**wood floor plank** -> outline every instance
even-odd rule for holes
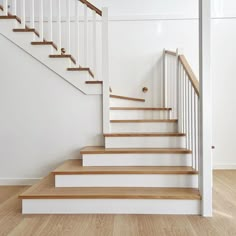
[[[236,226],[235,222],[236,216],[236,193],[234,187],[230,184],[235,180],[231,178],[236,174],[236,171],[214,171],[213,200],[214,212],[213,218],[205,218],[198,216],[174,216],[152,215],[100,215],[43,215],[39,216],[31,215],[23,216],[21,213],[21,205],[16,193],[10,197],[3,192],[9,192],[9,187],[1,186],[1,194],[6,196],[2,198],[3,202],[0,206],[0,236],[11,235],[20,236],[18,235],[26,236],[30,235],[37,236],[53,235],[58,236],[86,235],[90,236],[112,236],[130,235],[149,236],[154,236],[158,235],[167,236],[197,235],[206,236],[211,236],[236,235]],[[19,195],[26,187],[19,187]]]

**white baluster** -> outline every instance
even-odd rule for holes
[[[96,65],[97,59],[97,39],[96,24],[96,18],[97,14],[96,11],[93,11],[93,65],[94,75],[94,79],[97,75],[97,63]]]
[[[43,15],[44,17],[43,10],[43,0],[39,0],[39,29],[40,41],[43,42],[44,40],[44,31],[43,22],[44,24],[43,20],[44,22]]]
[[[17,10],[16,6],[17,8],[16,1],[17,0],[12,0],[12,15],[17,15],[17,11],[16,8]]]
[[[193,99],[193,111],[194,119],[193,123],[194,127],[194,148],[193,148],[195,160],[195,169],[197,169],[197,116],[196,101],[196,94],[194,90]]]
[[[191,82],[190,84],[190,93],[189,98],[190,108],[189,112],[190,112],[189,116],[190,114],[190,136],[189,134],[190,138],[189,136],[190,140],[190,148],[192,151],[192,157],[193,158],[192,165],[193,169],[195,164],[194,156],[194,152],[193,148],[194,150],[193,139],[193,96],[192,98],[193,94],[193,88]]]
[[[76,4],[75,11],[76,20],[75,27],[75,43],[76,57],[76,61],[78,67],[80,64],[80,50],[79,46],[80,42],[80,32],[79,15],[79,1],[77,0],[75,0],[75,6]]]
[[[103,7],[102,12],[102,69],[103,89],[103,133],[109,133],[110,131],[110,116],[109,97],[109,52],[108,48],[109,50],[108,44],[109,46],[108,35],[108,9]]]
[[[177,48],[176,51],[176,118],[179,119],[180,113],[180,107],[179,109],[180,103],[180,83],[179,79],[180,81],[179,74],[179,52]],[[180,132],[180,122],[178,122],[178,132]]]
[[[35,0],[31,0],[30,11],[30,26],[33,30],[35,27],[35,19],[34,21],[35,17]]]
[[[53,13],[53,9],[52,0],[48,0],[49,4],[49,5],[48,9],[49,7],[48,24],[48,41],[52,42],[53,40],[53,26],[52,22],[53,18],[52,20]]]
[[[184,81],[184,97],[183,95],[184,99],[184,133],[186,133],[187,136],[187,117],[186,113],[187,115],[187,106],[186,97],[187,91],[186,93],[187,89],[187,85],[186,87],[187,83],[187,78],[185,70],[184,72],[184,79],[183,77]],[[187,147],[187,137],[186,135],[186,149]]]
[[[84,66],[87,67],[88,67],[88,8],[86,4],[84,4]]]
[[[24,30],[25,28],[26,19],[25,14],[25,0],[22,0],[21,5],[21,25]]]
[[[3,13],[6,17],[8,14],[8,0],[3,0]]]
[[[67,0],[66,3],[66,27],[67,31],[66,35],[67,49],[66,47],[67,54],[70,54],[71,49],[69,48],[71,47],[70,40],[70,35],[71,31],[70,28],[70,4],[71,0]]]
[[[61,54],[61,0],[57,0],[57,23],[58,39],[58,43],[57,41],[58,45],[58,53]]]
[[[186,103],[187,108],[186,112],[187,118],[187,148],[190,149],[190,108],[189,110],[190,106],[189,107],[190,102],[189,91],[190,85],[189,78],[187,75],[187,90],[186,99],[187,99],[186,101],[187,105]]]

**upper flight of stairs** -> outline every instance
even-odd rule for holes
[[[38,31],[34,28],[30,28],[27,24],[25,28],[22,28],[21,23],[20,17],[11,15],[10,13],[6,16],[1,15],[3,8],[0,4],[0,35],[7,39],[47,67],[49,69],[81,91],[86,94],[102,94],[102,81],[98,81],[97,79],[94,79],[94,74],[91,68],[87,67],[77,66],[76,61],[73,55],[69,54],[64,54],[62,55],[58,54],[58,47],[55,42],[49,41],[40,41],[40,35]]]
[[[49,175],[20,195],[22,202],[23,213],[30,214],[71,214],[75,213],[86,214],[96,213],[103,214],[200,214],[200,206],[201,198],[198,188],[198,172],[192,166],[192,151],[185,148],[180,145],[173,147],[172,138],[178,140],[184,138],[184,134],[178,134],[176,128],[177,120],[172,120],[168,119],[168,114],[172,109],[154,108],[147,108],[128,106],[124,108],[116,106],[110,108],[110,114],[114,111],[121,111],[119,120],[111,120],[111,124],[116,123],[118,127],[112,127],[112,132],[108,134],[104,134],[105,138],[118,138],[120,143],[120,148],[98,147],[84,147],[80,152],[82,156],[82,160],[68,160],[63,163],[53,171]],[[158,113],[165,113],[166,119],[152,120],[150,116],[147,121],[144,116],[140,121],[140,114],[136,113],[135,120],[123,120],[122,117],[126,117],[126,111],[136,111],[156,113],[155,115],[160,116]],[[125,126],[132,123],[153,126],[156,132],[151,132],[151,127],[149,133],[142,133],[148,127],[134,126]],[[137,147],[132,147],[137,140],[133,142],[131,138],[142,138]],[[162,147],[162,141],[158,138],[166,138],[166,143],[169,143],[169,147]],[[149,148],[149,143],[156,139],[155,147]],[[136,103],[138,101],[128,99],[127,101]],[[121,141],[124,136],[126,141]],[[128,134],[126,128],[130,129]]]

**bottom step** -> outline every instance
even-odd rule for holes
[[[201,198],[198,190],[191,188],[55,188],[53,175],[50,175],[31,187],[19,196],[22,200],[22,213],[25,214],[193,214],[197,215],[200,214],[200,200]]]

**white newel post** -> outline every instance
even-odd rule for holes
[[[166,51],[164,48],[163,55],[163,107],[166,108],[167,108],[168,104],[167,97],[168,90],[167,89],[167,58],[165,50]]]
[[[200,190],[202,197],[202,215],[206,217],[212,217],[212,152],[211,147],[212,143],[212,106],[211,101],[212,97],[211,88],[210,58],[210,41],[211,19],[211,0],[199,0],[199,61],[199,72],[200,94],[200,157],[199,166]]]
[[[110,111],[109,102],[109,53],[108,28],[108,8],[103,8],[102,11],[102,69],[103,89],[103,132],[105,133],[109,133],[110,131],[110,124],[109,109]]]

